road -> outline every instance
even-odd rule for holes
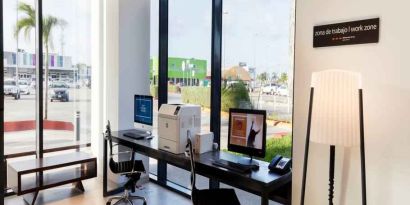
[[[48,103],[48,120],[70,122],[74,123],[76,111],[80,111],[80,122],[81,128],[80,143],[90,142],[91,106],[91,89],[84,87],[79,89],[69,89],[70,102],[61,102],[57,101]],[[35,92],[32,90],[30,95],[22,95],[20,100],[15,100],[11,97],[5,97],[5,121],[8,122],[14,121],[35,120]],[[263,95],[260,96],[256,93],[250,93],[251,100],[256,107],[267,110],[268,114],[274,113],[285,118],[290,118],[292,114],[287,111],[291,111],[286,97]],[[33,151],[35,148],[35,130],[30,131],[8,132],[5,133],[5,153],[7,154],[25,151]],[[45,144],[46,148],[71,145],[78,143],[73,131],[45,130],[44,134]],[[228,123],[228,118],[223,116],[221,119],[221,148],[227,148]],[[267,135],[272,136],[284,133],[290,133],[291,129],[288,127],[269,125],[267,129]],[[202,131],[210,131],[210,114],[208,110],[204,109],[202,111],[201,125]],[[169,103],[182,103],[181,94],[169,93]],[[155,102],[154,109],[154,128],[157,128],[157,102]]]
[[[48,101],[48,120],[69,122],[74,123],[76,111],[80,111],[80,143],[90,142],[91,102],[91,89],[84,87],[79,89],[69,89],[69,102],[62,102],[56,101],[52,102]],[[32,90],[30,95],[21,95],[21,99],[15,100],[11,97],[5,97],[5,122],[25,121],[30,120],[35,120],[35,100],[36,96],[34,90]],[[31,130],[29,131],[7,132],[5,134],[5,153],[8,154],[29,151],[34,151],[35,147],[35,130]],[[44,142],[45,148],[50,148],[71,145],[78,143],[73,131],[45,130],[44,133]]]

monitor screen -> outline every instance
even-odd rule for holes
[[[266,111],[260,110],[231,109],[230,108],[229,119],[228,148],[231,151],[247,154],[253,156],[262,157],[265,155],[266,139]]]
[[[153,100],[152,96],[136,95],[134,97],[134,122],[152,126],[153,122]]]

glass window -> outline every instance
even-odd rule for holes
[[[267,147],[265,160],[270,161],[274,155],[279,154],[286,156],[291,156],[292,107],[293,45],[294,13],[294,1],[290,0],[279,1],[249,0],[238,1],[234,0],[223,0],[222,62],[221,115],[221,148],[226,151],[228,140],[228,114],[229,108],[261,109],[267,111]]]
[[[35,32],[34,25],[35,19],[30,16],[34,11],[34,0],[19,1],[15,0],[3,1],[3,8],[4,16],[3,20],[4,38],[4,95],[5,93],[4,102],[4,125],[5,131],[4,135],[5,147],[5,155],[35,151],[35,139],[36,135],[35,128],[35,108],[36,104],[35,81],[36,77],[35,68]]]
[[[168,103],[188,103],[201,105],[201,131],[210,132],[210,89],[211,83],[210,79],[211,71],[210,73],[212,21],[211,17],[212,13],[212,0],[206,0],[194,1],[190,0],[169,0],[169,48],[168,71]],[[189,172],[170,165],[168,165],[168,179],[171,181],[186,187],[190,186]],[[208,184],[208,180],[202,180],[204,184]],[[198,180],[198,185],[202,184],[201,180]]]
[[[44,72],[44,149],[91,143],[91,132],[90,128],[91,124],[91,73],[92,69],[91,60],[91,0],[75,0],[71,1],[61,0],[43,0],[43,30]]]

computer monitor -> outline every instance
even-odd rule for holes
[[[245,158],[238,163],[249,165],[257,165],[257,163],[251,159],[254,157],[264,157],[266,148],[266,111],[264,110],[233,109],[229,109],[229,118],[228,141],[228,150],[231,151],[240,153],[245,154],[250,156],[250,158]]]
[[[135,95],[134,98],[134,127],[138,130],[139,130],[151,133],[152,129],[153,121],[153,97],[151,96],[139,95]]]

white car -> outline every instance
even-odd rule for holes
[[[277,90],[277,85],[273,83],[269,83],[271,84],[265,84],[262,88],[262,93],[265,94],[269,94],[273,95],[276,94]]]
[[[15,98],[15,100],[21,99],[20,98],[20,89],[17,83],[14,79],[5,79],[4,82],[4,95],[7,96],[11,96]]]
[[[289,96],[289,89],[285,86],[281,86],[277,88],[276,94],[280,96]]]
[[[18,83],[22,94],[24,94],[29,95],[30,93],[31,88],[31,84],[28,81],[24,80],[19,80],[19,82]]]

